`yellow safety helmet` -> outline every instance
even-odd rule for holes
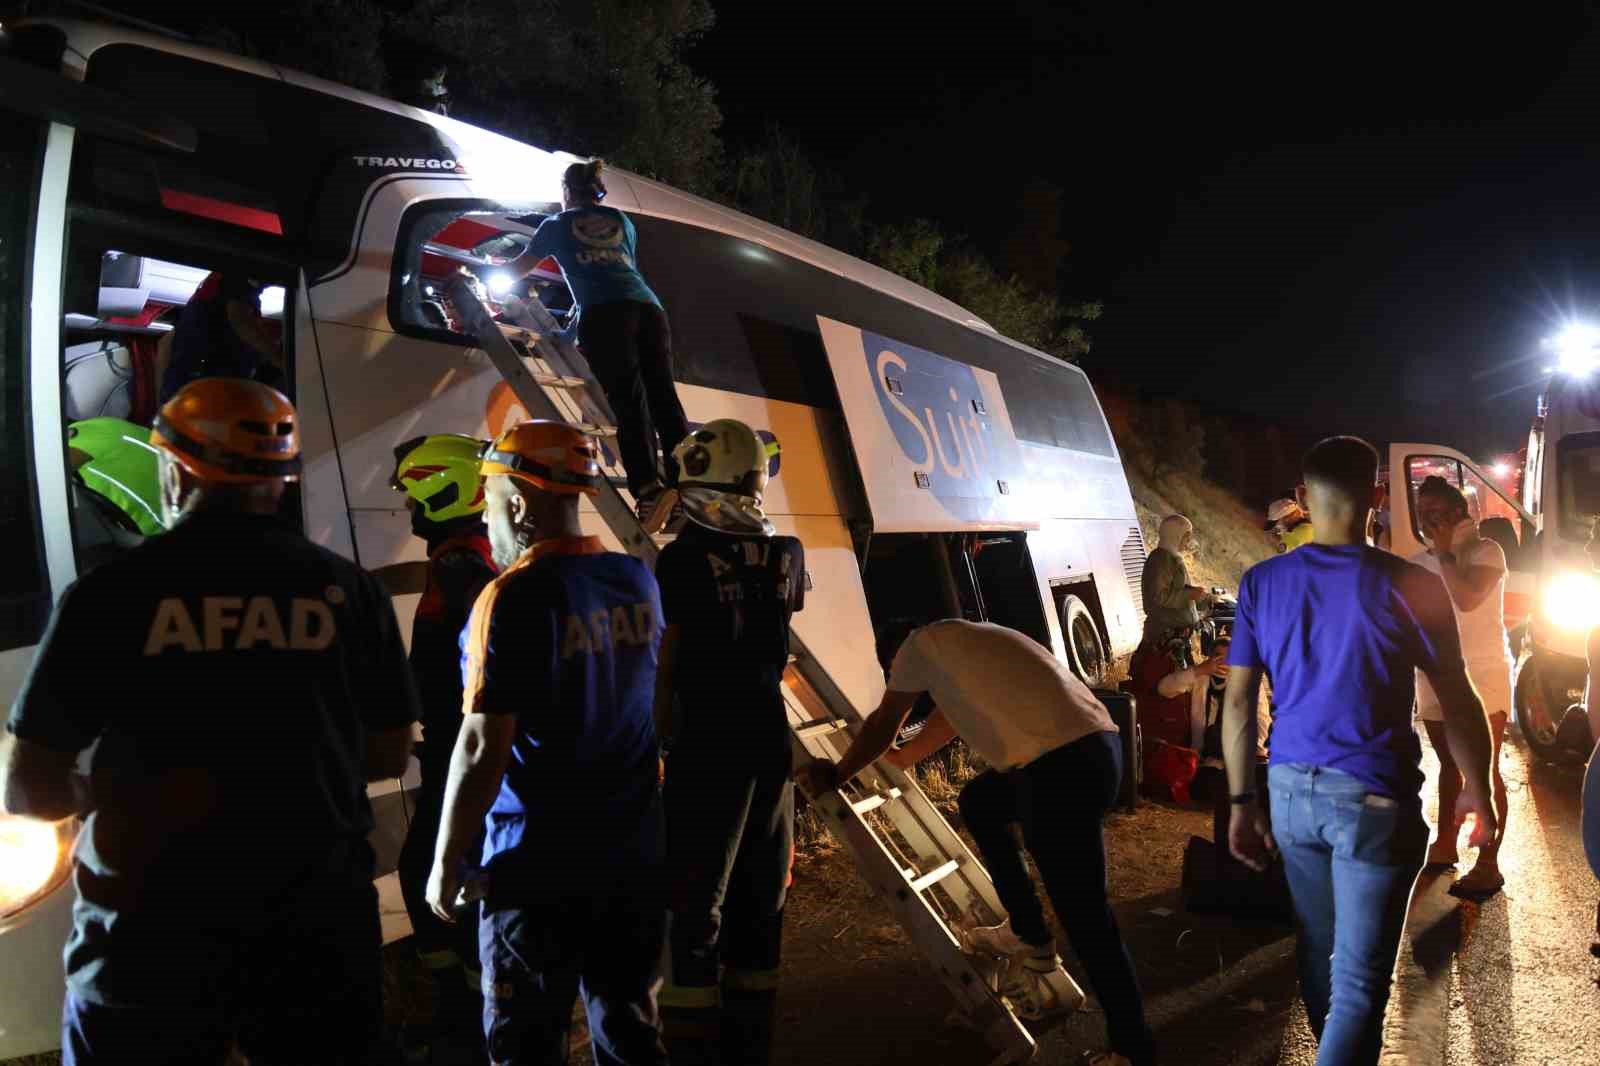
[[[436,434],[409,439],[394,449],[396,467],[391,479],[391,487],[416,501],[422,509],[422,516],[431,522],[444,523],[480,514],[486,506],[479,460],[486,442],[473,437],[456,434]]]

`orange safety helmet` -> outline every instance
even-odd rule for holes
[[[480,471],[483,476],[504,475],[520,479],[551,493],[596,495],[602,476],[596,439],[570,424],[550,420],[528,420],[512,426],[487,445],[482,455]]]
[[[241,378],[212,377],[195,380],[181,388],[161,409],[154,422],[149,443],[168,454],[194,477],[213,482],[244,483],[299,480],[301,470],[300,445],[297,414],[289,400],[277,390],[257,382]]]

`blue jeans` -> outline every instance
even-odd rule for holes
[[[1385,1012],[1413,885],[1424,863],[1430,832],[1416,796],[1402,802],[1372,793],[1358,779],[1339,771],[1301,764],[1279,764],[1269,769],[1273,834],[1284,861],[1298,925],[1297,952],[1302,992],[1311,1026],[1319,1041],[1318,1066],[1367,1066],[1378,1061]]]

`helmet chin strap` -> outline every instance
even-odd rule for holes
[[[753,534],[770,537],[776,533],[775,525],[765,516],[761,501],[754,497],[691,486],[680,490],[681,501],[688,516],[698,524],[718,532]]]

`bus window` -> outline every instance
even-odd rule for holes
[[[399,333],[467,346],[476,344],[453,319],[443,291],[447,282],[463,269],[473,276],[479,295],[491,299],[509,294],[525,299],[538,298],[564,326],[572,307],[572,297],[556,264],[550,259],[532,265],[528,273],[515,278],[506,268],[526,251],[537,228],[554,206],[538,211],[487,204],[480,201],[432,201],[406,214],[399,227],[389,300],[390,323]]]
[[[23,288],[28,281],[32,236],[30,227],[42,140],[42,126],[35,120],[0,111],[0,243],[0,480],[0,544],[7,562],[0,570],[0,650],[36,644],[50,611],[51,596],[43,559],[37,503],[31,486],[33,465],[29,438],[26,321],[30,300]]]

